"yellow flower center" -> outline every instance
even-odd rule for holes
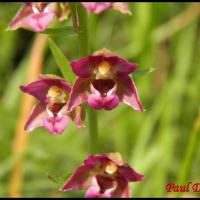
[[[54,85],[55,86],[50,87],[48,91],[47,97],[49,98],[51,102],[56,103],[65,103],[67,99],[68,96],[67,95],[63,89],[59,87]]]
[[[118,168],[116,164],[112,162],[110,162],[110,163],[106,165],[105,170],[105,172],[109,174],[109,175],[113,175],[117,170]]]
[[[96,68],[94,72],[96,75],[96,77],[94,78],[99,79],[112,79],[113,77],[113,73],[111,67],[111,65],[106,61],[102,61]]]

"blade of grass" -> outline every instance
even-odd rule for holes
[[[48,41],[50,49],[59,68],[63,75],[65,79],[69,81],[71,83],[75,80],[75,76],[71,69],[71,67],[68,60],[61,51],[54,41],[50,38],[48,38]]]
[[[177,182],[178,185],[181,185],[187,182],[188,180],[189,175],[191,171],[192,166],[195,156],[196,153],[199,147],[200,137],[200,107],[199,110],[198,115],[194,123],[193,129],[190,134],[189,139],[188,147],[187,147],[185,155],[181,167],[182,165],[180,172]],[[181,197],[182,193],[178,192],[176,195],[176,197]]]

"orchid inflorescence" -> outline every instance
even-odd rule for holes
[[[32,109],[25,126],[25,130],[30,132],[39,127],[43,127],[51,134],[62,134],[67,127],[70,120],[79,128],[85,127],[85,111],[82,104],[87,103],[93,109],[114,110],[121,102],[138,111],[144,111],[143,107],[138,94],[136,86],[129,74],[135,71],[138,64],[129,62],[104,48],[84,57],[70,62],[71,68],[77,78],[73,84],[69,83],[66,79],[53,75],[40,75],[39,79],[33,82],[20,86],[21,91],[29,94],[36,98],[38,102]],[[78,190],[86,190],[85,197],[97,198],[104,197],[130,197],[130,191],[129,182],[141,181],[144,176],[139,174],[123,161],[119,153],[109,153],[107,154],[91,154],[75,171],[59,191]],[[72,12],[69,2],[38,2],[34,3],[30,2],[23,5],[9,25],[8,30],[14,30],[19,28],[23,28],[31,30],[35,32],[43,32],[47,30],[54,18],[60,21],[65,21]],[[130,14],[127,3],[117,2],[80,2],[80,5],[84,7],[88,12],[99,14],[108,9],[113,9],[118,10],[122,13],[126,14]]]

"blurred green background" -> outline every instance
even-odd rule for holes
[[[103,111],[98,111],[100,152],[120,152],[125,160],[137,171],[146,177],[142,182],[131,184],[134,197],[158,197],[175,196],[176,193],[166,193],[166,184],[171,182],[176,183],[181,182],[185,184],[190,181],[195,183],[200,181],[200,174],[199,170],[200,162],[199,133],[200,121],[197,116],[200,108],[200,32],[199,3],[128,3],[133,16],[123,15],[115,10],[108,10],[100,15],[89,14],[91,50],[95,51],[105,47],[117,54],[131,61],[139,63],[139,69],[155,68],[155,71],[147,75],[135,79],[141,100],[146,111],[142,113],[137,112],[124,105],[120,105],[114,110],[109,112]],[[8,24],[23,3],[0,3],[0,197],[9,197],[10,181],[15,158],[13,152],[13,141],[15,137],[16,124],[19,118],[21,95],[18,85],[25,84],[27,64],[30,50],[36,35],[30,31],[20,29],[12,32],[5,31]],[[65,181],[67,177],[88,155],[88,137],[87,128],[77,130],[71,122],[64,134],[57,136],[51,135],[42,129],[38,129],[29,134],[29,141],[23,156],[22,166],[23,176],[21,193],[22,197],[60,197],[79,196],[81,193],[62,193],[58,191]],[[69,60],[79,58],[79,46],[76,35],[69,35],[64,37],[54,37],[55,41]],[[61,75],[54,59],[47,45],[44,57],[43,73],[53,73]],[[190,192],[181,195],[186,196],[199,196],[199,193]],[[51,180],[47,174],[59,181],[58,183]],[[71,25],[71,18],[64,24]]]

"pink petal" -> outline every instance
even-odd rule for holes
[[[80,78],[78,78],[75,82],[72,88],[71,94],[70,95],[68,104],[67,109],[69,111],[71,111],[76,107],[84,103],[85,102],[87,102],[88,94],[88,90],[90,82],[90,79]]]
[[[52,20],[55,15],[55,13],[49,12],[48,13],[44,13],[32,14],[25,19],[27,20],[23,20],[25,21],[20,25],[25,28],[25,27],[29,28],[34,31],[37,32],[41,32],[45,31],[48,27]]]
[[[44,128],[45,128],[50,132],[48,133],[57,134],[62,134],[68,123],[69,119],[69,117],[67,116],[58,116],[54,117],[49,117],[45,118],[43,122],[44,122],[43,124]]]
[[[92,186],[87,190],[87,191],[85,195],[86,198],[111,198],[111,194],[104,194],[100,193],[100,192],[96,187]]]
[[[85,195],[86,198],[96,198],[100,197],[100,195],[99,191],[96,187],[92,186],[87,190],[87,191]]]
[[[99,96],[95,94],[92,94],[88,96],[88,102],[89,106],[93,108],[94,109],[100,109],[111,110],[115,108],[119,103],[119,99],[117,95],[115,95],[104,97]]]
[[[89,106],[95,109],[100,109],[111,110],[115,108],[119,103],[119,99],[117,95],[115,94],[116,88],[116,86],[113,82],[113,88],[112,88],[108,91],[107,92],[106,96],[102,96],[100,92],[102,92],[102,91],[98,91],[101,90],[103,90],[104,93],[105,92],[104,89],[105,87],[106,89],[110,87],[110,82],[102,80],[100,81],[96,81],[92,84],[90,84],[90,86],[92,94],[91,93],[88,97],[88,102]],[[98,90],[97,90],[95,87],[95,86],[100,89]],[[94,83],[95,85],[94,87],[93,85]]]
[[[8,30],[14,30],[18,28],[22,27],[23,20],[32,13],[32,8],[29,6],[23,5],[19,10],[16,15],[12,20],[8,27]]]
[[[111,7],[112,5],[112,3],[110,2],[81,2],[82,5],[86,8],[88,12],[92,12],[93,13],[98,14]]]
[[[105,97],[104,102],[104,109],[107,110],[111,110],[118,106],[119,103],[119,99],[117,95],[113,94],[114,95]]]
[[[117,79],[118,87],[118,91],[117,91],[120,101],[121,101],[134,109],[138,111],[144,111],[143,107],[142,106],[141,102],[138,95],[137,89],[134,82],[131,78],[127,76],[128,77],[119,78]]]
[[[56,14],[52,12],[44,13],[33,13],[32,8],[29,4],[28,5],[24,5],[18,12],[14,18],[11,22],[8,28],[8,30],[14,30],[20,28],[27,28],[32,30],[36,32],[40,32],[45,31],[48,27],[50,23],[55,15]]]
[[[96,109],[103,109],[104,108],[104,104],[103,99],[100,95],[94,94],[90,94],[88,97],[88,103],[91,108]]]
[[[43,125],[43,121],[47,116],[48,115],[46,111],[46,105],[41,103],[38,104],[33,107],[31,112],[29,116],[25,126],[25,130],[29,132],[34,130],[34,129],[38,127],[42,127]]]

